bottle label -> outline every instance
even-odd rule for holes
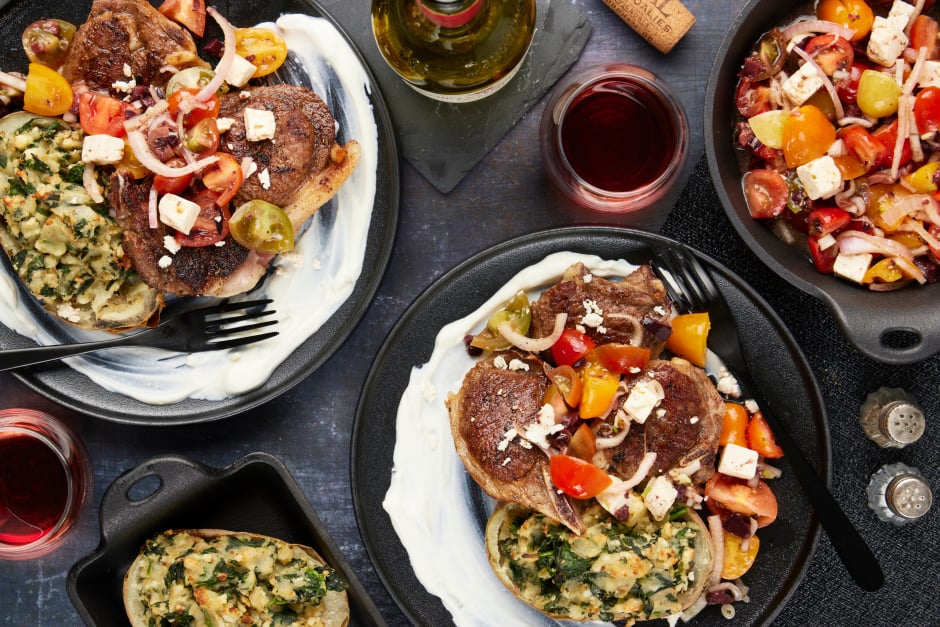
[[[430,22],[444,28],[456,28],[464,25],[471,21],[479,12],[484,3],[484,0],[475,0],[465,8],[453,13],[444,13],[436,11],[429,6],[424,0],[417,0],[416,3],[422,13]]]

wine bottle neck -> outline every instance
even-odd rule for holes
[[[479,12],[488,0],[416,0],[416,4],[424,16],[432,23],[444,28],[457,28],[470,22]]]

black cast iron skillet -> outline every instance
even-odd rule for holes
[[[767,266],[795,287],[820,299],[830,310],[842,332],[859,351],[878,361],[895,364],[918,362],[940,352],[940,318],[936,312],[940,301],[940,289],[936,286],[911,286],[895,292],[878,293],[861,288],[845,280],[817,272],[805,252],[778,239],[764,224],[750,217],[741,188],[741,175],[734,145],[734,93],[741,64],[757,40],[773,27],[787,24],[797,15],[792,4],[773,0],[751,0],[737,18],[722,43],[709,78],[706,92],[704,129],[708,164],[718,195],[731,222],[743,240]],[[812,11],[812,4],[806,3],[805,13]]]

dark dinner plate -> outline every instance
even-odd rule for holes
[[[750,216],[741,185],[742,174],[734,139],[735,110],[734,97],[739,71],[744,60],[758,40],[773,27],[788,24],[798,17],[812,12],[812,3],[793,4],[776,0],[751,0],[743,9],[725,36],[711,70],[706,91],[704,120],[707,161],[720,200],[731,222],[743,240],[769,268],[795,287],[819,299],[829,309],[843,334],[860,351],[872,358],[885,363],[905,364],[924,360],[940,352],[940,327],[937,323],[936,307],[940,288],[936,285],[910,286],[895,292],[882,293],[868,290],[833,275],[817,272],[809,258],[809,253],[776,237],[766,225]]]
[[[326,322],[284,360],[261,386],[243,394],[217,401],[190,398],[176,403],[159,405],[148,404],[103,388],[84,375],[60,363],[42,366],[16,373],[19,379],[42,395],[79,412],[118,422],[145,425],[175,425],[220,419],[256,406],[282,393],[301,381],[325,362],[350,334],[368,307],[384,272],[390,255],[397,225],[399,197],[399,176],[395,138],[388,112],[377,83],[357,51],[357,58],[371,82],[370,99],[378,134],[377,185],[361,273],[350,296]],[[27,61],[19,43],[23,28],[35,20],[46,17],[56,17],[80,24],[87,16],[91,2],[87,0],[64,3],[53,0],[14,0],[0,3],[0,38],[8,44],[0,52],[0,69],[25,71]],[[336,27],[354,50],[355,46],[341,28],[319,4],[311,0],[219,0],[211,3],[234,25],[243,26],[274,20],[283,13],[302,13],[327,19]],[[17,348],[33,345],[32,341],[0,324],[0,348]],[[217,29],[210,18],[206,27]]]
[[[672,239],[620,227],[568,227],[540,232],[507,241],[481,253],[454,268],[416,299],[391,331],[375,361],[358,404],[352,441],[351,476],[357,521],[376,570],[404,613],[415,623],[435,626],[453,623],[451,616],[438,597],[429,594],[410,566],[410,559],[382,505],[391,482],[398,406],[413,369],[429,361],[439,329],[475,311],[518,272],[561,250],[595,255],[605,259],[624,259],[635,264],[647,263],[656,249],[676,244]],[[745,348],[753,363],[756,382],[827,481],[830,473],[830,443],[824,404],[809,365],[790,333],[764,300],[733,273],[701,254],[700,258],[714,271],[719,287],[735,312]],[[761,532],[760,556],[744,580],[750,587],[750,603],[737,603],[735,625],[765,625],[771,622],[798,585],[815,547],[820,527],[785,459],[779,464],[784,474],[772,484],[779,503],[779,518]],[[476,524],[471,537],[454,537],[450,541],[477,543],[483,553],[482,534],[487,515],[480,489],[467,476],[467,505]],[[710,607],[692,621],[694,625],[728,625],[716,607]],[[486,606],[487,598],[465,598],[462,602]],[[449,565],[440,562],[438,574],[446,578]],[[445,413],[440,428],[449,432]]]
[[[353,570],[310,505],[294,478],[279,459],[266,453],[253,453],[224,468],[207,467],[181,456],[164,456],[151,459],[117,477],[102,497],[100,512],[101,540],[95,551],[75,564],[67,575],[68,594],[82,619],[89,625],[100,627],[128,625],[121,594],[124,574],[148,538],[169,529],[216,529],[260,534],[311,547],[347,580],[352,625],[385,625],[384,621]]]

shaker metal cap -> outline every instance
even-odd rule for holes
[[[885,428],[889,436],[901,444],[910,444],[916,441],[923,435],[925,428],[925,418],[923,412],[918,406],[906,401],[896,401],[887,405],[884,409],[883,419]]]
[[[920,476],[913,474],[902,474],[892,480],[889,484],[886,491],[886,498],[889,508],[899,516],[909,519],[916,519],[926,514],[932,504],[932,492],[930,487]]]

